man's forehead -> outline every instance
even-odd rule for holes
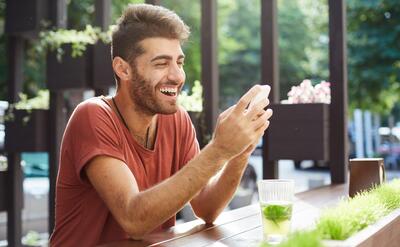
[[[158,38],[149,38],[145,39],[140,42],[141,47],[145,50],[143,55],[145,55],[151,58],[154,57],[158,56],[163,55],[169,56],[173,58],[178,58],[184,56],[181,46],[180,42],[178,39],[174,39],[160,38],[156,37]]]

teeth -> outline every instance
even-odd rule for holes
[[[177,91],[177,89],[175,88],[161,88],[160,91],[163,92],[172,93],[176,93]]]

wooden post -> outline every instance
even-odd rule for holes
[[[95,25],[100,27],[103,31],[107,30],[110,25],[111,21],[111,0],[96,0],[95,3]],[[98,96],[103,95],[107,95],[108,93],[108,87],[104,88],[95,88],[95,95]],[[110,59],[108,58],[103,58],[106,59]]]
[[[201,80],[204,90],[204,98],[203,105],[205,113],[205,117],[206,133],[204,134],[211,136],[216,123],[219,111],[219,75],[217,53],[217,0],[201,0],[201,69]]]
[[[330,163],[331,179],[332,183],[345,183],[347,180],[348,163],[347,140],[347,63],[346,40],[346,5],[344,0],[329,0],[329,64],[331,88],[330,124]]]
[[[63,91],[59,92],[50,92],[50,125],[49,134],[50,142],[49,159],[49,214],[48,223],[49,233],[51,234],[54,228],[55,218],[55,200],[56,180],[58,172],[58,167],[60,147],[62,136],[66,123],[66,114],[64,111],[64,102]],[[57,0],[55,1],[51,1],[50,10],[53,25],[59,28],[65,28],[67,23],[66,22],[66,0]]]
[[[67,26],[67,13],[66,9],[67,5],[66,4],[66,0],[51,0],[53,1],[49,1],[49,18],[53,27],[64,28],[68,27]]]
[[[271,103],[279,103],[279,79],[278,46],[278,36],[277,13],[277,0],[261,0],[261,74],[261,79],[263,84],[267,84],[271,86],[271,91],[269,99],[270,99]],[[278,178],[278,162],[270,160],[267,140],[268,140],[268,129],[263,137],[263,178]]]
[[[6,190],[7,212],[7,232],[8,246],[13,246],[17,247],[22,246],[21,240],[22,236],[22,219],[21,215],[23,206],[23,173],[21,165],[20,153],[8,153],[7,157],[8,163],[8,167],[6,183],[7,191]],[[24,50],[24,41],[22,37],[9,36],[7,40],[7,48],[8,52],[7,56],[8,60],[8,99],[9,105],[18,101],[18,93],[21,92],[23,81],[23,72]]]

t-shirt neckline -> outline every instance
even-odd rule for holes
[[[158,114],[156,126],[156,136],[153,149],[148,149],[143,146],[135,140],[129,131],[125,126],[122,121],[117,115],[117,114],[113,109],[111,104],[108,100],[107,102],[107,97],[103,95],[99,96],[102,101],[106,103],[112,113],[114,118],[116,118],[117,121],[119,125],[119,128],[122,128],[125,135],[130,143],[131,143],[136,147],[134,148],[138,148],[142,151],[149,154],[153,154],[157,151],[158,147],[160,132],[161,127],[160,114]]]

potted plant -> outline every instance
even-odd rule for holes
[[[314,228],[312,229],[295,232],[289,235],[288,240],[278,246],[296,246],[298,247],[307,246],[374,246],[379,244],[379,246],[395,246],[394,241],[399,239],[397,231],[400,221],[400,179],[396,179],[367,191],[362,192],[352,198],[343,199],[335,208],[328,208],[323,211]],[[314,242],[314,245],[309,244]]]
[[[77,88],[102,88],[114,85],[114,80],[111,62],[110,47],[110,32],[101,32],[99,28],[94,28],[89,25],[82,31],[61,29],[54,31],[40,32],[40,42],[36,49],[40,52],[49,51],[47,58],[47,85],[50,90],[61,90]]]
[[[283,101],[282,104],[270,104],[274,113],[271,119],[271,123],[266,135],[269,155],[268,156],[270,160],[288,159],[295,160],[329,160],[329,114],[330,92],[329,83],[324,81],[314,87],[309,80],[305,80],[298,86],[292,88],[288,95],[288,100]]]
[[[41,90],[35,98],[28,99],[26,95],[20,94],[21,100],[15,104],[10,105],[7,113],[5,117],[5,151],[10,152],[46,151],[48,151],[49,145],[48,131],[49,127],[49,92],[46,90]]]
[[[7,0],[6,3],[5,32],[8,34],[17,35],[28,38],[32,38],[37,37],[42,24],[48,19],[48,1],[44,0],[31,0],[27,1],[23,0]]]

